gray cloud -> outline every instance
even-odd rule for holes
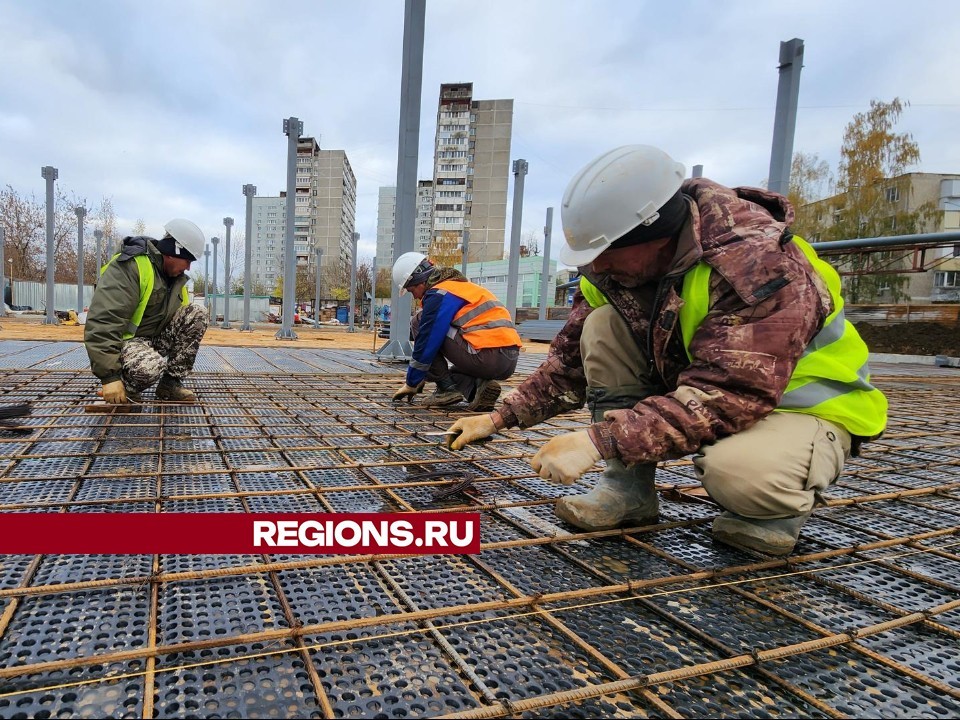
[[[284,186],[286,141],[281,128],[283,118],[296,114],[324,148],[344,148],[358,177],[358,217],[362,256],[374,253],[378,186],[395,184],[404,3],[375,0],[315,3],[169,0],[165,3],[5,0],[0,14],[0,180],[26,193],[42,193],[41,165],[58,166],[61,185],[94,203],[111,196],[118,215],[130,223],[141,217],[155,233],[171,215],[192,216],[209,235],[221,234],[223,216],[243,217],[242,184],[254,183],[261,194],[275,194]],[[555,237],[559,238],[559,202],[567,179],[590,158],[615,145],[639,142],[658,144],[688,166],[704,164],[706,175],[729,184],[758,184],[767,176],[776,92],[778,42],[800,36],[806,45],[795,149],[818,154],[835,168],[845,124],[873,100],[899,97],[912,101],[897,130],[913,133],[923,152],[919,171],[960,172],[960,146],[952,140],[960,113],[960,88],[954,81],[953,42],[960,24],[941,2],[798,0],[774,3],[734,0],[673,3],[602,0],[590,2],[428,0],[422,102],[420,177],[429,177],[437,93],[441,82],[473,81],[476,98],[515,98],[513,156],[529,160],[522,232],[541,231],[547,206],[555,207]]]

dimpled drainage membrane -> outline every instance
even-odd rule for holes
[[[589,534],[564,525],[552,512],[556,497],[579,493],[597,482],[596,470],[569,488],[545,482],[531,472],[528,459],[551,437],[585,426],[586,412],[571,413],[529,430],[511,430],[456,454],[425,433],[443,430],[462,410],[437,411],[389,401],[399,376],[364,357],[300,351],[208,349],[190,382],[202,401],[193,407],[157,404],[149,391],[140,412],[110,416],[83,413],[98,386],[88,373],[72,371],[77,358],[68,346],[8,347],[0,377],[4,402],[31,400],[30,433],[0,432],[0,512],[411,512],[433,510],[481,512],[483,550],[476,556],[355,557],[347,556],[0,556],[0,717],[695,717],[951,717],[960,713],[960,413],[953,402],[960,376],[937,369],[918,376],[897,368],[877,380],[891,400],[891,428],[826,491],[789,562],[713,543],[709,525],[718,511],[699,490],[689,458],[660,465],[661,523],[652,528]],[[466,490],[434,500],[434,494],[468,477],[474,481]]]

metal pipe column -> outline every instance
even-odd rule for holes
[[[55,260],[54,233],[54,182],[58,177],[58,170],[51,166],[44,166],[41,173],[46,182],[46,306],[46,316],[43,324],[57,324],[55,313]]]
[[[78,315],[83,311],[84,304],[83,300],[84,292],[84,219],[87,213],[86,209],[82,207],[76,207],[75,210],[78,225],[77,229],[78,239],[78,265],[77,310]]]
[[[296,290],[296,258],[294,242],[296,189],[296,158],[298,141],[303,131],[303,123],[294,117],[283,120],[283,130],[288,138],[287,171],[287,186],[285,210],[284,259],[284,269],[281,328],[276,334],[276,339],[296,340],[297,335],[292,328]]]
[[[803,41],[795,38],[787,42],[780,42],[779,63],[779,80],[768,183],[768,189],[783,195],[788,195],[799,92],[800,74],[802,66],[804,49]]]
[[[246,199],[245,218],[244,292],[243,311],[243,317],[241,331],[252,331],[250,320],[250,299],[252,287],[252,205],[253,199],[256,194],[256,187],[251,184],[244,184],[242,191]]]
[[[205,281],[204,292],[204,305],[208,312],[208,324],[210,324],[209,316],[210,312],[210,252],[209,247],[205,246],[204,254],[205,260],[205,268],[204,277]]]
[[[323,250],[319,245],[316,249],[316,265],[315,288],[314,319],[314,328],[318,330],[320,321],[321,291],[321,263]]]
[[[101,277],[103,261],[102,256],[102,247],[103,231],[98,229],[93,232],[96,243],[95,255],[96,275],[97,281]]]
[[[545,320],[547,312],[548,293],[550,285],[550,276],[549,272],[550,262],[550,251],[552,231],[553,207],[548,207],[546,213],[546,222],[544,228],[544,238],[543,261],[541,276],[541,283],[539,305],[539,320]]]
[[[377,267],[376,252],[374,252],[371,269],[371,285],[370,316],[370,327],[371,333],[375,331],[376,290],[377,272]]]
[[[522,158],[513,162],[514,184],[514,193],[511,226],[511,242],[508,263],[508,272],[505,305],[510,315],[510,319],[515,322],[516,316],[519,265],[520,242],[524,180],[528,170],[528,162]]]
[[[0,225],[0,317],[6,317],[5,304],[5,293],[4,291],[7,278],[5,277],[6,273],[6,267],[4,254],[5,246],[5,229]],[[12,278],[11,281],[11,305],[12,303]]]
[[[394,261],[403,253],[413,251],[416,214],[416,195],[423,65],[425,14],[425,0],[405,0],[403,51],[401,77],[401,99],[398,148],[397,193],[395,224]],[[378,352],[378,359],[397,362],[406,362],[412,357],[412,347],[409,342],[412,299],[409,293],[401,297],[398,289],[391,281],[391,322],[390,339]]]
[[[213,276],[212,281],[213,286],[212,297],[212,307],[210,321],[210,325],[215,325],[217,314],[216,309],[217,305],[216,301],[217,285],[216,281],[217,269],[217,249],[219,242],[219,237],[212,237],[211,242],[213,245],[213,268],[212,272]]]
[[[224,259],[225,286],[224,313],[224,320],[221,326],[222,329],[231,329],[229,310],[231,275],[230,261],[231,247],[231,229],[234,223],[234,219],[230,217],[224,217],[223,222],[226,229]]]
[[[356,332],[354,315],[355,315],[356,290],[357,284],[357,250],[358,242],[360,235],[356,232],[352,232],[352,265],[350,291],[349,310],[348,332],[352,333]]]

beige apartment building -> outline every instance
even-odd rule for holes
[[[504,254],[507,199],[509,177],[513,111],[513,99],[474,100],[472,83],[447,83],[441,85],[438,105],[434,160],[432,233],[434,242],[447,249],[453,246],[463,247],[465,233],[467,237],[468,257],[469,262],[502,259]]]
[[[922,234],[960,231],[960,174],[908,173],[886,181],[877,201],[883,206],[886,220],[883,236],[907,232],[897,226],[897,216],[920,211],[918,232]],[[924,250],[923,265],[928,271],[908,273],[908,284],[904,289],[908,296],[901,303],[960,302],[960,244],[952,248],[937,248]],[[806,205],[802,208],[803,216],[821,232],[813,232],[808,239],[812,242],[821,241],[826,231],[838,222],[846,210],[845,196],[841,194]],[[912,267],[913,258],[902,258],[901,266]],[[876,301],[885,302],[884,290]],[[892,303],[892,296],[885,300]]]
[[[343,268],[350,264],[356,211],[356,179],[344,150],[321,150],[315,138],[303,136],[298,143],[296,166],[296,181],[294,247],[298,267],[305,267],[312,272],[316,265],[317,249],[322,249],[321,264],[325,269],[339,262]],[[281,191],[278,196],[256,196],[253,200],[253,231],[252,244],[253,280],[262,282],[270,292],[283,277],[286,206],[286,191]]]

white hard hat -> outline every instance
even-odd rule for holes
[[[417,252],[408,252],[401,255],[396,261],[393,267],[392,274],[393,281],[399,287],[401,297],[407,292],[406,287],[413,280],[417,280],[419,276],[423,276],[422,282],[435,265],[424,254]]]
[[[576,174],[567,187],[562,201],[561,214],[565,243],[558,256],[564,264],[577,267],[589,264],[616,240],[640,225],[648,225],[658,220],[660,208],[677,193],[685,176],[685,167],[657,148],[646,145],[629,145],[609,151],[590,162]]]
[[[199,227],[191,221],[180,218],[175,218],[168,222],[164,227],[167,234],[174,238],[177,244],[193,256],[194,259],[198,259],[203,256],[205,245],[205,239],[203,234]]]

